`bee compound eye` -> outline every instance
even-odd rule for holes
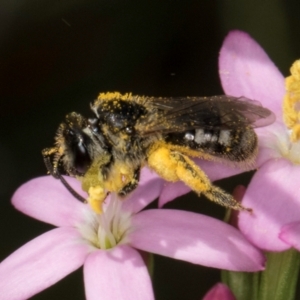
[[[87,170],[89,167],[91,163],[91,158],[88,151],[85,140],[84,142],[84,137],[80,135],[79,139],[77,139],[76,143],[74,143],[72,148],[73,156],[73,167],[75,168],[76,172],[80,174],[84,174]]]

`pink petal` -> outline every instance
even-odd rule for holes
[[[272,110],[280,119],[282,115],[282,102],[285,91],[284,82],[284,78],[277,68],[257,42],[251,38],[248,34],[240,31],[231,31],[225,39],[222,46],[219,59],[219,72],[223,88],[226,94],[238,97],[242,96],[259,101],[265,106]]]
[[[77,231],[71,228],[57,228],[46,233],[32,240],[17,250],[7,258],[0,264],[0,291],[1,299],[13,300],[26,299],[47,288],[77,269],[83,264],[88,253],[89,249],[88,245],[83,243]]]
[[[150,277],[147,268],[140,255],[137,251],[127,246],[123,245],[105,251],[101,250],[94,252],[89,256],[84,265],[84,278],[87,300],[108,300],[117,299],[124,300],[140,299],[147,300],[154,299]]]
[[[139,212],[141,210],[157,198],[160,194],[163,188],[164,184],[164,180],[159,177],[155,172],[145,167],[141,171],[140,181],[138,186],[123,203],[123,208],[128,211],[135,213]]]
[[[282,251],[290,248],[290,245],[284,242],[278,237],[282,227],[287,224],[300,220],[300,203],[299,196],[300,188],[298,180],[300,176],[300,166],[296,166],[284,159],[271,160],[263,165],[257,172],[253,178],[247,190],[242,202],[245,207],[249,207],[253,209],[252,214],[241,212],[239,219],[239,227],[249,240],[262,249],[273,251]]]
[[[281,239],[286,243],[292,246],[298,250],[299,252],[300,250],[300,221],[299,221],[297,222],[296,222],[283,226],[281,233],[279,235],[280,239]]]
[[[131,245],[138,249],[186,261],[211,267],[239,271],[256,271],[263,270],[264,258],[261,252],[250,244],[237,229],[221,221],[202,215],[191,212],[163,209],[143,211],[132,217],[132,232],[128,234],[128,240]]]
[[[233,294],[230,290],[226,285],[221,283],[218,283],[212,287],[204,297],[203,300],[234,300],[236,299]]]
[[[162,207],[169,202],[191,191],[191,189],[181,181],[180,181],[173,183],[171,182],[167,182],[164,186],[161,194],[159,198],[159,207]]]
[[[60,181],[50,176],[46,176],[42,177],[36,178],[22,185],[15,193],[12,198],[12,204],[19,210],[25,214],[42,221],[58,226],[68,226],[73,225],[82,217],[82,212],[88,207],[73,197]],[[86,197],[86,195],[81,189],[80,184],[75,178],[66,177],[67,180],[74,189],[81,195]]]
[[[241,173],[244,171],[246,171],[236,167],[226,165],[219,162],[206,161],[198,159],[194,160],[207,175],[211,181],[213,181],[232,176]],[[186,185],[180,181],[179,182],[171,183],[170,182],[166,183],[163,189],[159,199],[159,207],[161,207],[167,203],[191,191],[191,189]]]

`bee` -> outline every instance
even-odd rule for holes
[[[91,106],[94,118],[86,118],[75,112],[68,114],[65,120],[59,127],[56,134],[54,147],[44,149],[42,153],[48,172],[56,178],[60,179],[69,191],[79,200],[89,202],[96,213],[101,213],[102,203],[109,192],[114,192],[123,198],[137,187],[141,168],[146,166],[153,170],[166,181],[175,182],[181,180],[198,194],[202,193],[210,200],[228,208],[239,210],[252,210],[242,206],[232,196],[210,182],[207,176],[190,157],[197,157],[202,159],[225,162],[244,168],[253,166],[258,150],[258,143],[256,134],[253,128],[269,125],[275,120],[274,114],[269,110],[263,107],[256,101],[224,95],[218,96],[204,97],[161,98],[115,93],[101,93]],[[82,184],[82,189],[88,193],[88,200],[82,197],[71,188],[63,176],[65,174],[78,178]]]

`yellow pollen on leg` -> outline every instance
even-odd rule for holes
[[[99,186],[90,187],[88,191],[89,196],[87,201],[91,207],[97,214],[101,214],[103,212],[102,205],[106,197],[106,194],[104,190],[101,186],[97,185]]]
[[[285,80],[286,93],[284,97],[283,107],[283,111],[284,121],[286,125],[292,132],[290,137],[292,142],[296,142],[296,141],[300,140],[300,60],[296,60],[293,64],[290,70],[291,76],[287,77]]]

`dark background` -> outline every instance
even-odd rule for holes
[[[114,91],[156,96],[216,95],[222,93],[218,72],[218,53],[224,38],[230,29],[240,29],[249,32],[262,46],[286,76],[293,61],[300,57],[299,1],[262,0],[242,1],[151,0],[111,0],[35,1],[8,0],[0,2],[0,128],[1,132],[0,147],[1,166],[0,171],[0,238],[0,256],[1,260],[23,244],[52,227],[24,216],[11,207],[10,198],[15,189],[27,180],[46,174],[41,155],[42,149],[53,144],[54,133],[67,112],[76,111],[89,116],[89,103],[96,98],[99,92]],[[154,287],[157,299],[200,299],[211,286],[220,279],[219,271],[161,257],[155,256]],[[32,299],[84,299],[83,278],[81,269]],[[224,216],[224,209],[198,199],[190,193],[185,200],[181,198],[171,203],[170,207],[199,211],[220,218]],[[236,183],[247,183],[250,175],[223,181],[219,184],[230,193]]]

